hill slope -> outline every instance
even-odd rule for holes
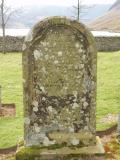
[[[101,17],[100,17],[91,23],[89,25],[90,28],[96,30],[105,30],[116,31],[120,32],[120,0],[117,0],[111,7],[107,12],[106,14],[105,14]]]

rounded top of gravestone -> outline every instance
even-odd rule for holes
[[[80,22],[79,22],[76,20],[70,19],[66,17],[56,16],[52,17],[50,17],[40,21],[31,29],[25,39],[25,41],[23,47],[23,51],[30,47],[32,45],[33,45],[36,40],[40,39],[40,37],[42,37],[44,33],[48,30],[49,27],[54,26],[69,26],[69,27],[77,30],[83,34],[86,38],[88,42],[88,44],[93,46],[93,48],[95,48],[95,44],[94,39],[92,34],[86,26]]]

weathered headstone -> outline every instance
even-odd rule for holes
[[[96,128],[96,119],[95,115],[96,105],[96,60],[97,55],[92,35],[85,27],[85,26],[75,21],[59,17],[54,17],[40,22],[34,27],[25,39],[23,58],[24,86],[25,129],[25,134],[24,138],[25,144],[25,148],[28,157],[33,156],[35,158],[51,154],[55,156],[61,155],[80,154],[90,154],[104,152],[98,147],[95,134]],[[21,159],[21,152],[19,151],[17,155],[17,159]],[[32,152],[30,153],[29,148]],[[34,145],[37,149],[33,147]]]

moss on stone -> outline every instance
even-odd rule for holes
[[[99,138],[97,138],[97,142],[96,146],[82,147],[81,148],[75,147],[69,148],[71,147],[65,147],[61,145],[61,146],[60,145],[56,145],[49,147],[44,148],[40,148],[36,146],[32,147],[21,147],[19,151],[17,152],[16,156],[16,160],[47,160],[51,159],[52,160],[58,160],[58,158],[61,159],[61,157],[66,157],[63,159],[67,160],[71,155],[72,159],[74,157],[81,157],[81,155],[89,155],[100,154],[104,154],[104,150],[101,143]],[[59,148],[60,146],[61,148]],[[71,160],[70,158],[69,160]]]

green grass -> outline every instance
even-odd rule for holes
[[[0,148],[3,148],[15,145],[16,143],[23,134],[23,112],[22,93],[22,59],[21,54],[17,53],[15,54],[5,54],[7,55],[0,54],[0,84],[2,87],[2,102],[5,103],[15,103],[16,105],[16,107],[17,113],[15,118],[1,118],[0,121]]]
[[[5,55],[1,54],[0,55],[0,85],[2,85],[2,99],[3,103],[15,103],[16,105],[17,113],[15,118],[0,118],[0,148],[4,148],[9,147],[15,145],[18,141],[23,135],[23,112],[22,91],[22,57],[20,53],[10,53]],[[115,114],[117,114],[119,110],[120,100],[120,54],[119,52],[113,53],[99,53],[98,56],[98,76],[97,74],[98,79],[97,96],[97,130],[108,128],[111,124],[104,123],[104,124],[99,123],[99,120],[103,117],[110,113]]]
[[[97,79],[98,83],[97,88],[97,120],[101,119],[101,118],[110,113],[115,114],[117,114],[120,108],[120,52],[115,52],[113,53],[99,53],[98,56],[98,62]],[[107,128],[112,124],[107,124],[105,123],[103,124],[97,123],[97,130],[101,130],[102,129]]]

